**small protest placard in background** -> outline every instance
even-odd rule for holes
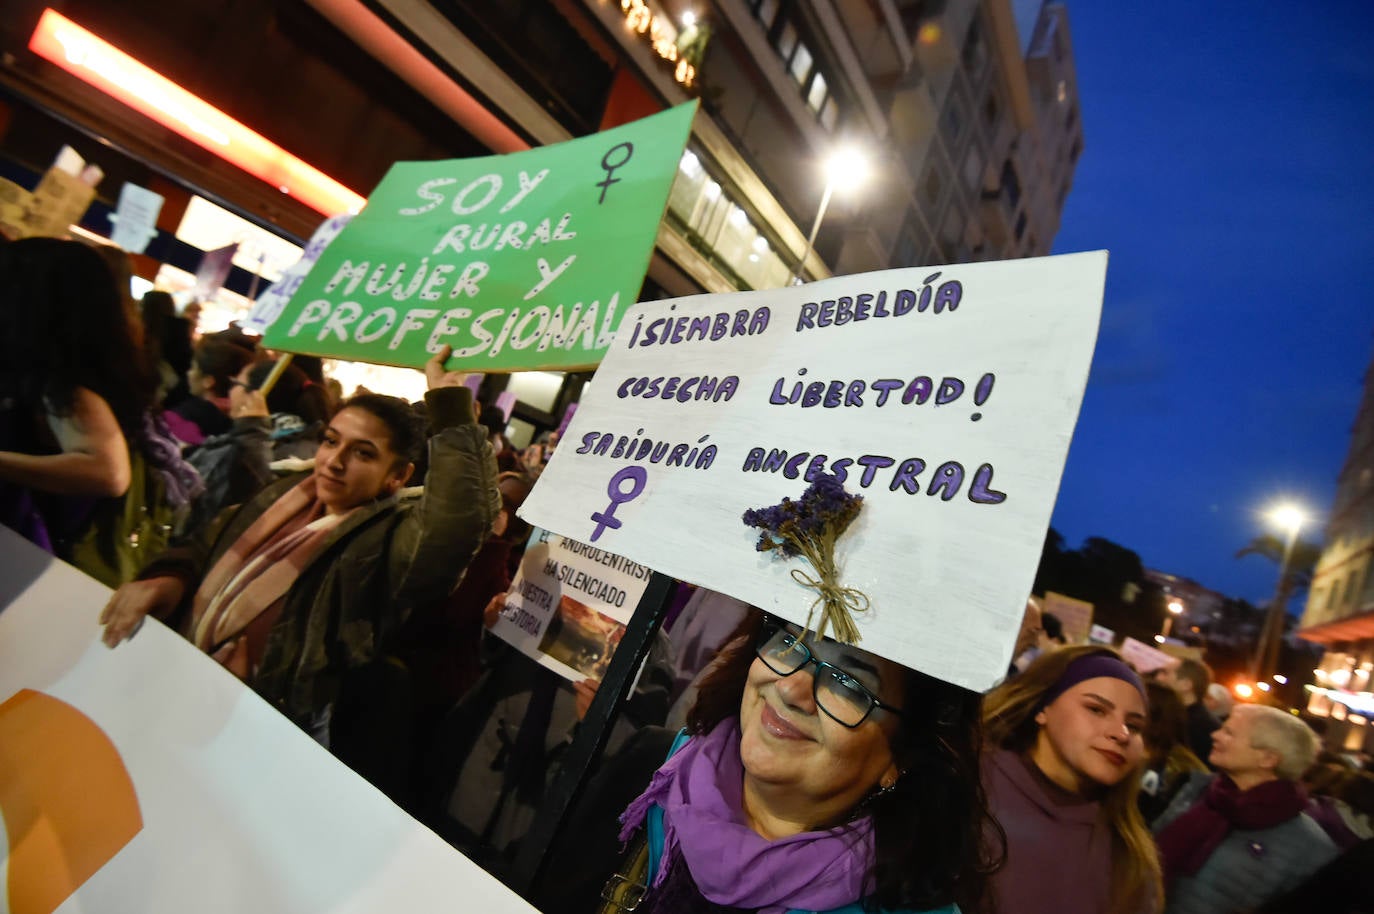
[[[1094,603],[1080,600],[1055,592],[1046,592],[1042,606],[1043,612],[1054,615],[1062,623],[1064,636],[1067,644],[1079,644],[1087,641],[1092,624]]]
[[[1178,659],[1152,646],[1133,638],[1128,637],[1123,642],[1120,649],[1123,658],[1142,674],[1146,674],[1178,664]]]
[[[531,536],[519,570],[508,593],[506,606],[491,631],[534,659],[572,681],[590,678],[600,681],[652,574],[650,569],[617,555],[537,528]]]
[[[1108,645],[1114,644],[1115,638],[1115,631],[1099,624],[1093,624],[1090,629],[1088,637],[1089,643]]]
[[[1039,558],[1091,361],[1105,282],[1106,253],[1098,252],[1013,261],[909,269],[842,277],[787,289],[683,298],[633,306],[545,472],[519,513],[530,522],[803,623],[819,594],[793,577],[805,564],[754,550],[760,532],[743,524],[742,512],[796,499],[822,471],[841,477],[847,492],[864,496],[862,511],[836,547],[840,584],[864,594],[872,608],[857,618],[863,647],[940,678],[979,690],[1004,677]]]
[[[256,299],[250,312],[239,324],[245,329],[261,335],[279,317],[321,255],[353,218],[352,214],[340,214],[325,220],[315,231],[298,261],[284,271],[279,280],[271,285]]]
[[[19,184],[0,177],[0,231],[8,238],[17,239],[23,236],[22,221],[31,193]]]
[[[692,102],[612,130],[520,153],[463,160],[396,163],[369,198],[366,207],[325,251],[264,339],[268,348],[359,361],[420,367],[447,343],[455,352],[449,367],[477,371],[587,368],[599,362],[628,307],[636,300],[697,105]]]
[[[238,246],[237,242],[217,249],[204,252],[196,274],[196,281],[192,291],[192,299],[202,302],[211,298],[222,288],[230,273]]]
[[[152,239],[157,234],[156,221],[165,200],[162,196],[139,186],[127,182],[122,185],[116,211],[110,218],[113,224],[111,239],[118,246],[131,253],[143,253]]]
[[[18,223],[19,237],[67,237],[71,225],[80,221],[95,196],[95,188],[73,175],[55,166],[48,170],[24,203],[24,211]]]

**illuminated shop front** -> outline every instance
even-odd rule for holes
[[[237,245],[224,287],[202,303],[200,329],[214,333],[244,315],[254,298],[300,258],[303,242],[329,214],[359,211],[370,188],[395,158],[473,155],[488,152],[446,117],[422,117],[424,100],[412,96],[411,124],[393,112],[380,115],[371,99],[389,75],[348,42],[311,43],[324,22],[308,10],[243,10],[241,28],[218,31],[208,59],[190,59],[183,48],[205,46],[205,34],[192,34],[193,20],[136,15],[145,3],[137,0],[117,10],[96,2],[65,2],[61,13],[35,5],[0,24],[5,60],[0,70],[0,178],[19,188],[32,188],[65,144],[104,172],[92,205],[70,233],[93,243],[109,243],[115,201],[125,183],[145,188],[165,199],[145,254],[133,256],[135,296],[155,287],[172,293],[182,306],[190,301],[204,252]],[[331,365],[347,392],[360,384],[418,400],[424,385],[415,372],[370,365]],[[361,143],[348,127],[375,119],[380,138]],[[254,17],[272,19],[268,40],[248,34]],[[314,87],[281,86],[279,76],[289,69]],[[228,73],[222,62],[236,58],[242,71]],[[330,111],[319,111],[319,97],[331,98]],[[157,30],[138,24],[159,21]],[[308,122],[311,136],[299,135]]]
[[[1308,686],[1307,713],[1328,720],[1325,743],[1329,749],[1374,752],[1371,722],[1374,718],[1374,636],[1374,613],[1366,612],[1303,629],[1299,635],[1307,640],[1323,644],[1328,648],[1314,672],[1314,683]]]

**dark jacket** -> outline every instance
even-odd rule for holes
[[[269,636],[262,662],[250,686],[303,728],[311,728],[335,702],[344,675],[373,661],[411,607],[450,593],[490,529],[500,507],[495,464],[483,429],[471,420],[471,393],[464,388],[444,388],[425,395],[435,435],[430,439],[430,471],[422,498],[403,505],[395,497],[380,499],[348,516],[331,534],[322,550],[302,569]],[[189,542],[165,553],[141,573],[143,578],[165,575],[181,578],[187,585],[185,610],[204,574],[273,501],[305,477],[298,475],[275,482],[241,507],[228,509]]]
[[[216,404],[197,396],[189,396],[178,401],[170,409],[179,416],[195,424],[206,437],[228,432],[232,426],[232,421]]]
[[[1212,733],[1220,728],[1220,723],[1200,700],[1186,707],[1186,721],[1189,747],[1200,760],[1206,763],[1212,750]]]
[[[270,466],[272,460],[271,421],[266,417],[249,417],[233,419],[231,430],[219,435],[214,435],[188,453],[187,458],[205,480],[206,490],[196,504],[187,529],[198,530],[229,506],[244,504],[276,479]]]
[[[465,854],[492,870],[516,858],[520,841],[533,822],[577,732],[576,693],[569,680],[489,634],[483,641],[489,655],[484,674],[442,723],[428,767],[430,776],[423,813],[428,825]],[[612,727],[605,751],[612,755],[642,728],[663,724],[672,680],[666,638],[660,633],[647,656],[637,685]]]

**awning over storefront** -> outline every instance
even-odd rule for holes
[[[1374,609],[1351,616],[1299,630],[1296,634],[1303,639],[1317,643],[1327,644],[1368,639],[1374,639]]]

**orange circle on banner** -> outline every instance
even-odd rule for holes
[[[116,854],[142,829],[142,819],[132,780],[113,742],[89,717],[71,705],[40,692],[24,688],[0,705],[0,810],[8,836],[8,899],[10,914],[50,914]]]

